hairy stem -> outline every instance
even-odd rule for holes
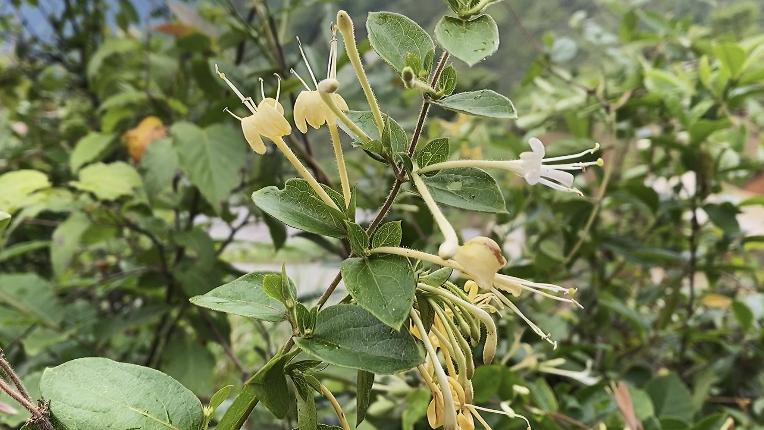
[[[276,138],[274,143],[292,165],[300,176],[305,179],[308,184],[317,194],[321,200],[329,206],[339,210],[336,204],[316,180],[310,172],[304,166],[282,138]]]
[[[342,191],[346,207],[349,207],[351,199],[351,190],[346,166],[342,149],[340,137],[336,123],[330,121],[327,125],[332,143],[339,173]]]

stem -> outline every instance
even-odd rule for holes
[[[350,427],[345,415],[340,405],[334,395],[322,384],[320,384],[320,391],[323,396],[330,402],[337,416],[341,426],[345,430],[350,430]]]
[[[444,402],[445,419],[444,430],[456,430],[456,412],[454,407],[454,403],[448,379],[438,359],[437,353],[432,345],[422,322],[416,311],[412,309],[410,313],[411,318],[420,334],[422,334],[422,341],[433,364],[435,371],[436,377],[440,386]]]
[[[459,244],[459,239],[453,227],[445,217],[430,193],[427,187],[417,173],[413,172],[409,175],[434,218],[445,239],[439,248],[439,255],[444,258],[449,258],[453,256],[457,249]]]
[[[12,368],[10,364],[7,360],[1,348],[0,351],[0,369],[2,369],[2,373],[4,373],[13,384],[22,396],[27,399],[31,399],[22,382],[18,376]],[[0,376],[2,375],[0,372]]]
[[[333,208],[339,210],[336,204],[311,174],[300,161],[283,139],[279,137],[272,141],[293,166],[297,172],[309,185],[317,194],[325,204]]]
[[[337,15],[337,20],[338,28],[343,37],[346,52],[358,79],[368,103],[378,130],[381,136],[384,127],[384,123],[380,109],[377,100],[371,87],[362,64],[360,56],[355,39],[353,22],[347,12],[340,10]]]
[[[327,124],[334,151],[336,160],[344,199],[346,207],[349,207],[351,200],[351,190],[346,166],[342,149],[340,137],[337,126],[335,122],[330,122]]]
[[[466,18],[481,12],[485,7],[497,0],[481,0],[480,2],[470,9],[459,14],[460,18]]]
[[[331,93],[327,93],[322,91],[318,91],[322,100],[325,104],[335,115],[356,137],[359,140],[363,143],[368,143],[374,140],[370,137],[351,120],[347,116],[344,112],[339,109],[334,100]]]
[[[472,167],[490,169],[498,169],[509,170],[513,172],[518,173],[515,169],[511,169],[513,165],[510,162],[502,160],[451,160],[449,161],[434,163],[418,169],[417,173],[426,173],[441,170],[461,168]]]

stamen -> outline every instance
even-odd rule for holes
[[[298,47],[302,57],[309,72],[310,76],[316,87],[318,86],[317,80],[316,79],[309,62],[304,51],[299,37],[296,37],[298,43]]]
[[[254,104],[250,104],[246,101],[251,100],[251,99],[243,95],[230,80],[226,77],[225,73],[219,71],[219,68],[217,64],[215,64],[215,70],[219,77],[225,81],[226,83],[237,96],[240,100],[253,114],[256,113],[256,108]]]
[[[469,404],[471,405],[466,405],[466,407],[470,412],[478,421],[484,428],[486,430],[493,430],[490,426],[482,417],[478,412],[476,406]]]
[[[277,89],[276,96],[275,98],[277,102],[279,101],[280,93],[281,80],[281,76],[277,73],[274,73],[274,75],[277,79]]]
[[[557,161],[571,159],[580,157],[589,154],[593,154],[600,149],[600,144],[596,141],[594,147],[580,152],[579,153],[563,156],[545,158],[544,161],[548,162],[553,161]]]
[[[311,89],[299,74],[298,75],[294,68],[291,68],[290,71],[302,84],[308,91],[312,91]]]
[[[240,121],[244,120],[243,119],[243,118],[238,116],[231,111],[230,110],[228,107],[225,107],[223,110],[228,113],[232,116]]]
[[[261,103],[266,97],[264,91],[264,79],[261,77],[259,77],[260,86],[261,92],[261,98],[262,96]]]
[[[558,170],[582,170],[589,166],[600,165],[602,158],[597,160],[588,162],[582,162],[562,164],[554,165],[556,164],[546,164],[546,160],[544,160],[544,166]]]
[[[539,178],[539,183],[553,189],[560,191],[568,192],[572,192],[577,194],[583,197],[585,195],[581,191],[575,188],[571,187],[566,187],[562,185],[544,178]]]
[[[337,47],[337,40],[336,35],[337,27],[333,22],[331,27],[332,37],[330,43],[330,48],[329,59],[327,69],[327,78],[332,79],[336,79],[336,69]]]
[[[540,328],[532,321],[523,314],[517,306],[502,294],[500,290],[499,290],[494,287],[493,290],[495,295],[509,308],[517,315],[521,317],[529,326],[534,332],[544,340],[551,344],[556,351],[557,345],[557,341],[551,340],[551,333],[546,333]]]

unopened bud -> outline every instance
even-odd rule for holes
[[[407,66],[402,70],[401,77],[406,87],[410,87],[411,83],[415,78],[415,74],[413,69],[411,67]]]
[[[339,88],[340,84],[338,80],[329,78],[330,79],[325,79],[318,83],[317,89],[318,87],[319,92],[324,93],[330,93],[328,94],[335,93]]]
[[[346,11],[340,10],[337,14],[337,26],[343,34],[353,34],[354,28],[352,20]]]

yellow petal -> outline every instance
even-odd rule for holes
[[[474,427],[474,422],[471,414],[467,413],[466,415],[461,412],[457,416],[457,422],[459,430],[474,430],[475,426]]]
[[[726,309],[732,304],[732,299],[726,296],[712,293],[702,296],[701,303],[707,307],[717,309]]]
[[[495,275],[507,262],[498,244],[490,238],[480,236],[469,240],[459,247],[453,259],[473,275],[475,280],[482,290],[490,290],[493,284],[493,279]]]
[[[141,121],[135,128],[129,130],[123,134],[122,139],[128,150],[129,156],[136,162],[140,161],[148,145],[156,140],[166,137],[166,130],[161,120],[154,116],[148,116]]]
[[[242,119],[241,124],[244,136],[246,140],[252,149],[252,150],[261,155],[266,153],[266,148],[258,130],[255,115],[251,115]]]
[[[306,99],[309,97],[308,91],[302,91],[298,96],[295,102],[294,107],[294,121],[297,128],[303,133],[307,132],[306,116],[306,112],[308,108]]]
[[[271,105],[263,105],[262,102],[257,112],[253,115],[257,130],[259,131],[261,135],[271,140],[276,140],[291,133],[291,127],[282,113]],[[279,103],[277,106],[281,106]]]

